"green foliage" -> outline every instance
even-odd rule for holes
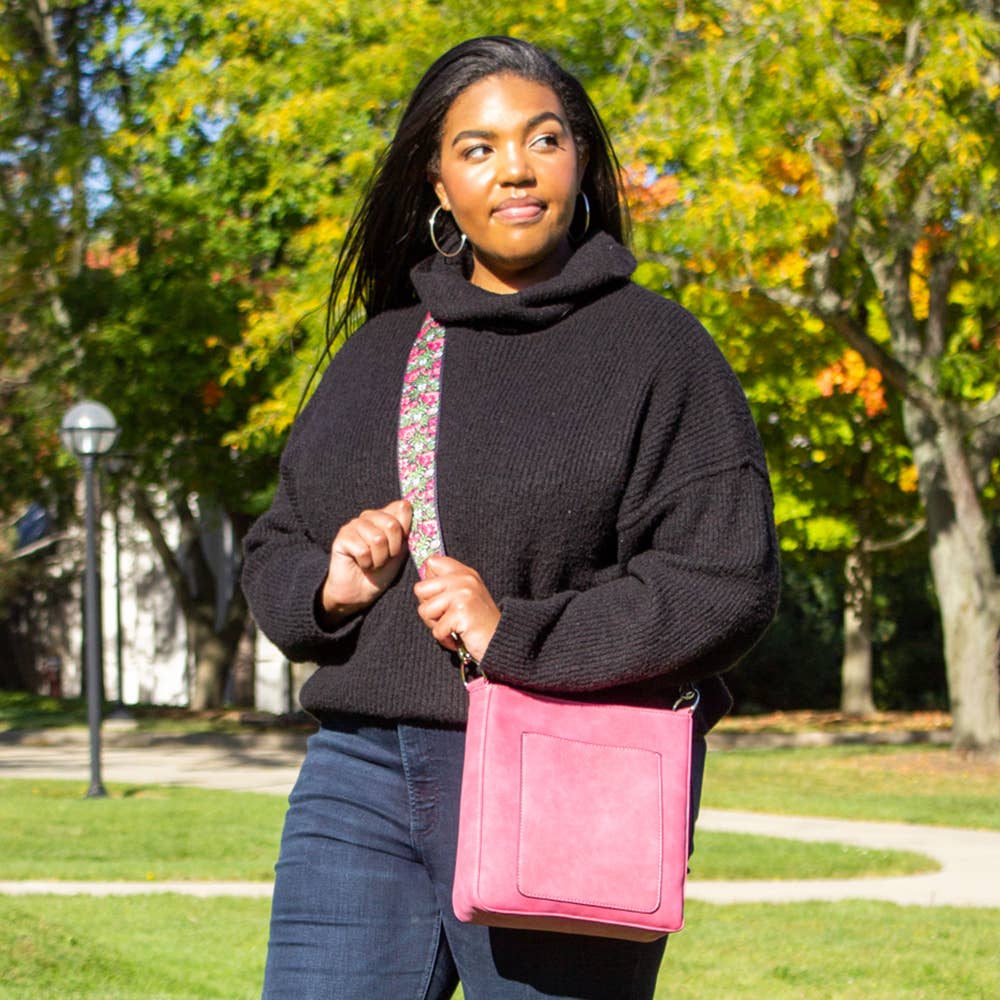
[[[840,699],[844,587],[842,564],[836,552],[827,553],[802,547],[783,554],[783,587],[778,615],[765,636],[725,679],[734,696],[738,713],[747,714],[776,710],[837,708]],[[919,710],[946,707],[948,703],[940,620],[923,550],[923,538],[875,557],[872,636],[874,701],[881,710]]]
[[[989,656],[959,653],[959,636],[995,632],[998,606],[974,595],[998,592],[987,541],[997,498],[989,480],[1000,453],[1000,292],[994,279],[1000,236],[1000,103],[1000,26],[995,5],[942,2],[892,4],[764,0],[750,5],[721,2],[685,5],[683,33],[639,37],[649,57],[670,60],[670,73],[642,93],[642,114],[658,124],[656,137],[635,144],[636,182],[644,199],[637,240],[656,270],[700,315],[704,302],[717,301],[712,326],[742,376],[766,439],[784,552],[867,550],[891,542],[926,517],[930,540],[943,552],[955,525],[975,553],[967,568],[934,562],[941,595],[963,594],[940,608],[947,621],[949,676],[979,675],[988,690],[996,667]],[[969,745],[996,741],[995,707],[976,717],[954,690],[957,731]],[[960,618],[972,605],[981,609],[976,624]],[[962,478],[973,469],[975,488]]]
[[[829,708],[838,705],[840,687],[841,625],[841,568],[838,561],[828,556],[814,555],[807,563],[795,555],[784,558],[781,603],[775,621],[763,638],[725,679],[735,698],[735,710],[743,715],[768,710],[785,710],[804,707]]]

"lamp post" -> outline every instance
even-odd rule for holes
[[[80,460],[84,471],[86,556],[84,606],[85,655],[91,777],[87,797],[102,797],[106,795],[101,776],[101,738],[102,645],[99,579],[99,560],[97,547],[96,482],[96,465],[98,458],[110,451],[117,441],[120,431],[111,412],[100,403],[85,401],[73,406],[63,418],[60,428],[60,436],[64,446]]]
[[[116,633],[115,638],[116,674],[116,701],[111,715],[112,719],[126,720],[131,718],[124,704],[123,625],[122,604],[121,549],[121,503],[120,492],[116,491],[113,512],[114,536],[114,580]],[[107,468],[113,477],[122,472],[125,466],[124,456],[118,454],[108,459]]]

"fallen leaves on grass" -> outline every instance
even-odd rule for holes
[[[761,733],[843,732],[848,733],[885,732],[937,732],[950,730],[952,723],[950,714],[942,711],[898,712],[878,712],[862,716],[853,716],[834,710],[803,710],[727,717],[718,724],[719,732]]]

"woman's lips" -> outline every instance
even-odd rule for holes
[[[495,207],[492,214],[505,222],[516,223],[534,221],[542,215],[545,209],[545,203],[532,197],[506,199]]]

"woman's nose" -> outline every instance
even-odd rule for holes
[[[535,180],[526,149],[517,144],[509,144],[502,149],[499,157],[498,168],[501,182],[510,185],[529,183]]]

